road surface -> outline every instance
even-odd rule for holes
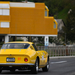
[[[50,62],[50,70],[47,72],[42,72],[42,70],[40,69],[37,75],[75,75],[75,58],[63,58],[61,59],[51,59]],[[34,75],[30,73],[32,72],[28,71],[20,71],[16,70],[15,72],[11,72],[8,70],[3,70],[1,74],[0,75],[17,75],[15,74],[20,75]],[[37,74],[33,74],[35,75]]]

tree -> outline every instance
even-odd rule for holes
[[[75,7],[71,7],[73,8],[70,10],[73,10],[69,13],[67,18],[65,27],[63,27],[64,33],[66,33],[66,39],[73,42],[74,40],[75,42]]]

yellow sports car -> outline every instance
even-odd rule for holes
[[[3,44],[3,45],[0,51],[0,72],[1,74],[2,70],[6,70],[15,71],[15,69],[22,70],[31,70],[31,72],[36,74],[37,72],[38,74],[38,69],[41,68],[42,68],[43,71],[48,71],[49,69],[49,56],[47,52],[42,50],[37,50],[36,45],[35,47],[34,43],[30,42],[10,42]]]

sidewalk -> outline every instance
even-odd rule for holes
[[[55,59],[66,58],[71,58],[75,57],[75,56],[58,56],[54,57],[48,57],[51,59]]]

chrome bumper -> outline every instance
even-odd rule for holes
[[[31,63],[0,63],[0,65],[10,65],[8,66],[17,65],[22,65],[20,66],[25,65],[35,65]]]

